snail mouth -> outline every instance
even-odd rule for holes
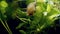
[[[27,14],[27,16],[33,16],[32,12],[31,14]]]
[[[34,14],[29,14],[29,16],[32,16]]]

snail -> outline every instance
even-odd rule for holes
[[[29,3],[27,7],[27,15],[30,16],[34,14],[35,10],[36,2],[31,2],[33,3]]]

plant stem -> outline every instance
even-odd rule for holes
[[[12,34],[11,30],[10,30],[10,28],[9,28],[8,24],[5,22],[5,24],[4,23],[1,19],[0,20],[2,24],[5,28],[9,34]],[[6,24],[6,25],[5,25]]]
[[[8,32],[9,32],[9,31],[2,20],[0,18],[0,20],[2,24]]]
[[[10,33],[8,34],[12,34],[12,32],[9,27],[6,21],[5,22],[6,26],[8,29]]]

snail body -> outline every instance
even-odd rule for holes
[[[34,14],[36,2],[34,2],[30,3],[27,7],[27,15],[29,16]]]

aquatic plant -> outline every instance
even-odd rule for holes
[[[0,7],[0,22],[5,28],[9,34],[13,34],[13,33],[9,25],[8,24],[8,20],[11,18],[15,20],[16,19],[20,19],[16,21],[20,21],[19,24],[14,28],[17,30],[22,34],[37,34],[47,27],[52,26],[50,25],[54,25],[54,21],[59,18],[56,18],[59,16],[60,12],[60,11],[57,7],[53,7],[55,6],[53,2],[55,1],[53,0],[54,1],[50,0],[48,1],[40,0],[36,0],[36,11],[33,16],[28,16],[26,15],[26,11],[22,11],[25,9],[25,10],[27,9],[19,7],[18,2],[21,2],[22,0],[21,1],[17,0],[14,0],[10,2],[10,3],[5,0],[1,0],[0,3],[1,4]],[[26,2],[25,2],[27,5],[32,2],[34,2],[34,0],[28,0],[30,1],[26,0]],[[58,2],[58,1],[57,0],[57,2]],[[27,30],[24,30],[25,29]]]

